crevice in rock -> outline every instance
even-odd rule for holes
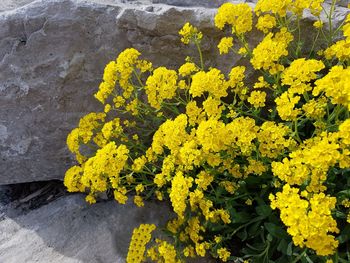
[[[44,181],[25,183],[2,185],[0,187],[0,206],[10,206],[14,208],[18,209],[24,212],[36,209],[53,201],[62,196],[69,194],[64,186],[62,181],[56,180],[52,180],[50,181]]]

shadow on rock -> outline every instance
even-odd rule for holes
[[[136,207],[130,199],[126,205],[120,205],[113,201],[103,201],[91,206],[84,201],[84,194],[63,195],[52,202],[35,209],[24,211],[20,208],[16,208],[10,203],[5,204],[3,196],[0,206],[0,262],[12,263],[49,262],[71,263],[80,262],[96,263],[125,262],[129,244],[133,229],[143,223],[153,223],[159,226],[163,226],[172,213],[165,203],[148,202],[141,208]]]

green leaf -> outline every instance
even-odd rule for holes
[[[269,234],[267,235],[267,239],[270,243],[273,239],[273,238],[271,234]]]
[[[232,219],[232,223],[243,223],[247,222],[251,220],[251,218],[250,214],[249,214],[245,212],[237,212],[239,213],[235,213]]]
[[[341,232],[337,239],[338,239],[340,244],[347,242],[349,239],[350,241],[350,225],[346,225]]]
[[[243,228],[243,230],[237,233],[236,236],[238,237],[243,241],[245,241],[247,239],[248,235],[246,228],[247,227]]]
[[[275,237],[279,239],[288,239],[289,237],[289,236],[285,230],[283,228],[272,223],[264,223],[264,225],[268,232],[274,237]]]
[[[257,207],[256,206],[256,210],[257,214],[262,216],[267,217],[271,214],[272,210],[270,206],[268,205],[261,205]]]
[[[277,250],[286,255],[287,255],[288,245],[287,241],[285,239],[281,239],[281,240],[278,246],[277,245]]]
[[[257,236],[259,233],[261,229],[259,231],[259,228],[262,223],[263,222],[259,221],[251,225],[248,229],[248,235],[251,237]]]
[[[293,241],[291,241],[288,245],[286,252],[287,255],[290,256],[293,254]]]

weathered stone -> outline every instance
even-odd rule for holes
[[[197,0],[193,1],[179,0],[61,0],[5,0],[0,2],[0,58],[0,184],[56,179],[62,179],[65,171],[72,163],[72,157],[66,148],[65,141],[68,133],[78,122],[79,118],[88,112],[100,109],[98,102],[91,96],[97,89],[105,64],[117,56],[119,52],[128,47],[135,47],[143,53],[143,57],[152,61],[156,65],[178,66],[186,56],[196,54],[195,49],[186,47],[179,42],[178,32],[184,23],[188,21],[198,26],[205,36],[203,40],[203,53],[208,65],[226,68],[240,61],[238,56],[219,56],[216,46],[222,33],[213,27],[213,18],[217,9],[207,7],[217,7],[222,1]],[[312,27],[312,18],[306,16],[303,26],[304,35],[312,36],[305,31]],[[348,9],[339,7],[337,13],[336,24],[343,19]],[[256,30],[249,35],[249,43],[256,43],[261,36]]]
[[[102,202],[91,206],[85,203],[82,195],[72,195],[63,197],[49,204],[23,215],[11,216],[11,211],[3,212],[0,206],[0,262],[13,263],[31,262],[44,263],[50,262],[71,263],[96,263],[100,262],[107,263],[121,263],[125,261],[133,229],[144,223],[154,224],[162,227],[170,217],[170,209],[163,203],[153,203],[147,202],[143,208],[139,208],[129,202],[125,205],[120,205],[113,201]]]
[[[160,3],[169,5],[182,6],[195,6],[214,7],[218,7],[224,3],[230,1],[220,0],[214,0],[216,1],[210,0],[190,0],[192,1],[186,0],[154,0],[151,2],[156,3]]]

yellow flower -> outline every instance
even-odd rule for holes
[[[230,87],[238,94],[240,93],[242,88],[244,85],[243,81],[245,77],[245,73],[244,75],[246,68],[243,66],[238,66],[232,68],[229,74],[229,79],[227,83],[229,86]]]
[[[140,52],[133,48],[129,48],[121,52],[116,60],[116,67],[118,78],[118,80],[119,84],[123,91],[123,97],[126,99],[130,98],[131,95],[134,89],[134,88],[130,83],[130,78],[132,77],[133,73],[139,62],[139,59],[138,59],[141,54]]]
[[[224,136],[225,140],[225,144],[232,147],[238,147],[243,155],[249,156],[255,147],[253,141],[257,136],[258,127],[255,124],[255,120],[251,118],[247,117],[240,117],[233,120],[226,125],[226,130],[227,134]],[[220,136],[218,132],[218,136]]]
[[[243,34],[252,30],[252,9],[248,4],[242,3],[238,4],[226,3],[221,5],[216,15],[214,20],[215,26],[222,30],[226,24],[232,27],[232,33],[239,35]]]
[[[198,67],[193,63],[191,62],[187,62],[181,66],[178,71],[180,76],[185,77],[192,74],[194,72],[198,71]]]
[[[220,152],[220,151],[225,149],[226,147],[225,143],[227,139],[227,132],[225,128],[225,124],[221,121],[219,121],[214,119],[210,119],[206,121],[202,121],[199,125],[196,132],[196,136],[199,143],[202,147],[202,149],[204,153],[215,152]]]
[[[121,204],[126,204],[126,202],[128,199],[128,197],[126,195],[127,191],[125,187],[119,187],[118,190],[114,190],[113,195],[114,193],[114,199]]]
[[[286,16],[286,14],[288,10],[291,6],[292,2],[292,0],[259,0],[256,5],[254,10],[257,15],[259,16],[261,13],[270,12],[273,14],[277,14],[282,17]]]
[[[329,60],[333,58],[334,57],[338,59],[343,62],[343,61],[347,61],[350,57],[350,39],[348,38],[345,40],[340,40],[336,42],[336,43],[329,47],[324,51],[324,54],[325,58]]]
[[[266,82],[263,76],[261,76],[258,78],[258,82],[255,83],[254,86],[255,89],[264,88],[270,88],[270,86],[268,82]]]
[[[323,22],[321,20],[317,20],[319,21],[314,22],[313,26],[316,28],[318,28],[318,29],[323,27]]]
[[[184,213],[187,206],[186,202],[189,194],[189,190],[192,185],[193,178],[186,178],[181,172],[177,172],[172,181],[172,183],[171,190],[169,195],[174,211],[179,217],[180,218],[184,218]]]
[[[147,158],[145,156],[141,156],[141,157],[135,159],[132,166],[132,170],[136,172],[138,172],[142,171],[142,170],[144,166],[147,162]]]
[[[326,113],[327,102],[326,98],[322,97],[317,100],[313,99],[312,99],[303,105],[302,108],[308,118],[312,118],[317,119],[322,118]]]
[[[151,233],[156,229],[155,225],[151,224],[141,224],[139,227],[134,229],[133,233],[129,247],[128,254],[126,260],[127,263],[141,263],[143,260],[147,243],[151,240]]]
[[[328,74],[322,78],[317,80],[315,83],[315,87],[312,94],[317,97],[321,92],[325,92],[326,97],[330,97],[332,104],[340,104],[346,106],[350,111],[350,68],[344,68],[338,65],[331,68]]]
[[[307,141],[299,147],[299,149],[295,150],[289,154],[289,158],[285,158],[280,162],[272,162],[272,171],[274,175],[279,177],[282,180],[292,185],[296,184],[301,185],[307,182],[307,191],[314,192],[323,191],[327,188],[322,184],[327,178],[327,173],[330,167],[332,167],[341,160],[341,155],[339,151],[339,145],[332,139],[333,135],[325,133],[315,137]]]
[[[165,147],[169,149],[175,155],[180,150],[180,146],[186,141],[189,136],[186,130],[187,124],[188,124],[187,120],[187,116],[184,114],[180,114],[173,120],[168,120],[161,125],[155,133],[153,137],[152,146],[152,150],[157,154],[162,154]]]
[[[112,138],[119,138],[120,136],[123,132],[123,128],[121,125],[119,117],[105,123],[102,128],[101,133],[102,131],[103,136],[106,140],[110,140]]]
[[[270,72],[272,75],[284,69],[279,63],[279,60],[283,57],[288,55],[288,51],[287,49],[289,44],[293,39],[293,35],[289,32],[288,32],[287,28],[281,28],[281,30],[275,34],[271,33],[267,34],[265,37],[257,46],[253,51],[253,56],[250,61],[255,69],[263,69]]]
[[[225,97],[228,95],[226,90],[227,88],[224,75],[221,72],[221,71],[215,68],[211,68],[208,72],[200,71],[193,75],[192,77],[192,81],[189,92],[194,97],[198,97],[202,96],[205,92],[207,92],[215,98],[218,98]]]
[[[230,48],[232,48],[233,44],[233,38],[231,37],[223,37],[217,47],[218,47],[220,54],[226,54],[228,53]]]
[[[79,166],[73,166],[67,170],[65,174],[64,180],[64,184],[69,192],[82,192],[86,189],[85,188],[81,183],[81,177],[83,173],[83,168]]]
[[[159,257],[163,260],[159,260],[158,262],[175,263],[180,263],[179,259],[178,261],[177,258],[177,253],[175,247],[171,244],[165,241],[157,240],[156,241],[158,244],[158,249]]]
[[[99,100],[102,104],[104,104],[107,98],[110,96],[114,89],[116,84],[117,78],[117,65],[115,61],[110,61],[106,66],[104,70],[103,78],[103,82],[100,84],[98,92],[94,95],[95,98]]]
[[[149,104],[156,109],[160,109],[162,102],[166,99],[172,99],[175,95],[177,88],[177,79],[178,77],[176,71],[168,69],[164,67],[159,67],[153,71],[152,75],[148,77],[145,88],[148,99]]]
[[[221,248],[217,250],[218,257],[224,262],[228,262],[227,261],[231,254],[226,248]]]
[[[136,195],[135,197],[134,195],[134,204],[138,206],[139,207],[143,207],[144,205],[144,204],[143,200],[141,196]]]
[[[162,201],[164,198],[162,192],[161,192],[157,190],[158,191],[155,191],[156,196],[159,201]]]
[[[203,108],[207,116],[207,118],[220,119],[222,112],[223,111],[225,107],[222,105],[221,104],[221,100],[217,99],[212,98],[214,97],[209,96],[203,103]]]
[[[90,194],[86,196],[85,201],[89,203],[90,204],[95,204],[96,203],[96,199],[94,195],[92,194]]]
[[[80,144],[82,139],[79,136],[80,133],[79,128],[75,128],[68,134],[66,142],[69,150],[76,155],[77,162],[78,161],[81,165],[86,159],[86,157],[81,154],[80,151]]]
[[[316,71],[317,72],[318,72],[325,68],[325,66],[322,61],[320,61],[313,59],[306,60],[305,58],[301,58],[293,61],[288,68],[285,69],[282,74],[282,84],[291,86],[291,88],[296,87],[302,83],[306,83],[316,79],[317,77]],[[305,92],[303,91],[298,94],[302,94]],[[290,89],[289,92],[293,92]]]
[[[80,119],[79,124],[79,137],[82,141],[85,145],[86,144],[90,141],[94,134],[94,131],[102,126],[105,119],[106,115],[105,113],[101,113],[91,112],[86,115]]]
[[[185,44],[189,44],[191,40],[197,41],[202,39],[202,34],[198,29],[187,22],[179,32],[180,35],[182,36],[181,41]]]
[[[125,110],[131,113],[131,115],[136,116],[139,114],[138,108],[139,100],[136,98],[137,99],[133,99],[127,106],[126,104]]]
[[[259,151],[262,157],[276,158],[284,153],[288,149],[293,147],[297,143],[291,138],[286,137],[291,133],[290,129],[282,124],[277,124],[270,121],[265,121],[261,126],[257,136],[259,143]]]
[[[294,96],[288,92],[285,92],[275,99],[277,111],[282,120],[287,120],[287,121],[291,120],[295,120],[301,112],[301,110],[299,109],[295,109],[295,105],[299,102],[300,98],[300,96]]]
[[[181,147],[179,154],[179,158],[184,171],[187,171],[195,169],[194,168],[199,166],[203,158],[202,159],[202,154],[201,150],[197,149],[199,148],[195,140],[191,140],[184,143],[183,147]]]
[[[305,246],[316,251],[316,254],[322,256],[333,255],[338,246],[338,242],[331,233],[339,233],[339,229],[337,227],[337,223],[332,217],[331,212],[335,207],[336,201],[335,197],[326,196],[325,193],[313,194],[310,199],[303,199],[299,194],[299,189],[290,187],[288,184],[283,187],[283,191],[276,194],[276,196],[270,194],[271,206],[274,209],[278,208],[280,211],[280,216],[282,221],[287,227],[287,232],[292,236],[294,244],[301,247]]]
[[[116,146],[115,142],[110,142],[105,146],[101,149],[97,150],[96,155],[92,157],[85,163],[84,167],[84,171],[82,176],[81,181],[83,185],[89,188],[93,191],[99,192],[103,192],[107,190],[107,185],[109,181],[113,188],[117,188],[119,181],[119,173],[123,170],[128,158],[129,151],[125,145]]]
[[[197,175],[197,179],[196,177],[195,182],[198,186],[200,188],[204,190],[207,190],[208,187],[214,179],[214,176],[213,176],[209,174],[204,171],[202,171]]]
[[[276,21],[275,17],[269,14],[265,14],[267,15],[261,16],[259,17],[256,26],[257,29],[265,33],[265,34],[269,32],[270,30],[276,26]]]
[[[256,108],[260,108],[265,106],[266,94],[265,92],[261,91],[252,91],[249,98],[248,97],[248,102]]]
[[[199,124],[205,118],[205,114],[203,110],[204,109],[199,108],[197,105],[196,101],[191,101],[187,103],[186,108],[186,114],[188,117],[188,121],[190,125],[194,126],[195,124]]]

